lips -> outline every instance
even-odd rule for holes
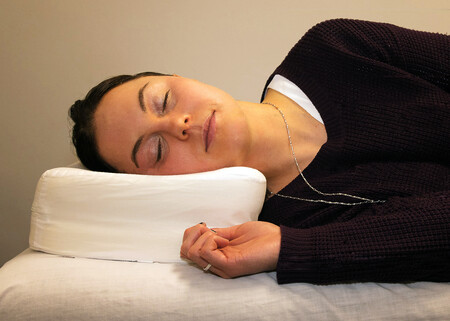
[[[215,111],[213,111],[211,115],[205,120],[203,127],[203,139],[205,146],[205,152],[207,152],[211,144],[214,139],[216,127],[215,124]]]

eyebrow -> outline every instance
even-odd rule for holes
[[[144,101],[144,99],[143,92],[149,83],[148,81],[143,87],[139,89],[138,95],[139,105],[142,111],[145,112],[147,111]]]
[[[136,142],[134,146],[131,154],[131,158],[133,162],[136,166],[138,169],[139,167],[139,165],[136,158],[136,155],[142,142],[143,138],[143,136],[140,136]]]

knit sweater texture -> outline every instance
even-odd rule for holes
[[[404,29],[393,25],[363,21],[338,19],[320,23],[306,33],[268,80],[267,85],[275,74],[280,74],[298,85],[312,101],[323,118],[328,137],[327,142],[303,173],[312,186],[323,192],[338,192],[387,201],[379,204],[365,204],[353,206],[335,205],[295,200],[274,196],[265,202],[259,219],[280,225],[282,236],[277,271],[278,283],[303,282],[322,284],[349,282],[369,282],[450,281],[450,40],[450,36]],[[349,197],[334,196],[325,197],[311,190],[299,176],[278,193],[305,198],[347,202],[357,202]]]

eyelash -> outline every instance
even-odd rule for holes
[[[156,149],[156,157],[155,164],[161,161],[162,157],[162,152],[163,154],[162,148],[163,150],[162,142],[162,138],[160,137],[158,137]],[[166,111],[168,100],[170,92],[170,88],[165,94],[161,108],[160,115],[163,115]]]
[[[171,90],[168,90],[165,95],[164,98],[164,100],[162,106],[162,113],[164,113],[166,109],[167,105],[168,98],[170,91]]]
[[[161,138],[158,139],[157,152],[156,163],[157,163],[161,160],[162,156],[162,149]]]
[[[161,160],[162,156],[162,147],[161,138],[159,138],[158,141],[157,150],[157,154],[156,163],[157,163]],[[168,97],[170,92],[170,88],[166,93],[164,97],[164,100],[162,106],[162,110],[161,114],[164,114],[167,106]]]

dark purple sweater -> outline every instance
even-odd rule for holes
[[[449,88],[450,66],[450,36],[413,31],[386,24],[349,20],[331,20],[313,27],[294,47],[268,81],[276,74],[280,74],[297,84],[309,97],[321,114],[328,134],[328,141],[303,173],[312,186],[323,192],[340,192],[387,201],[381,204],[366,204],[354,206],[333,205],[292,200],[275,196],[266,201],[259,219],[280,225],[282,233],[281,248],[277,268],[278,283],[303,282],[322,284],[361,281],[392,282],[427,281],[450,281],[450,99]],[[350,202],[355,200],[339,197],[324,197],[312,191],[298,176],[280,194],[316,199]]]

